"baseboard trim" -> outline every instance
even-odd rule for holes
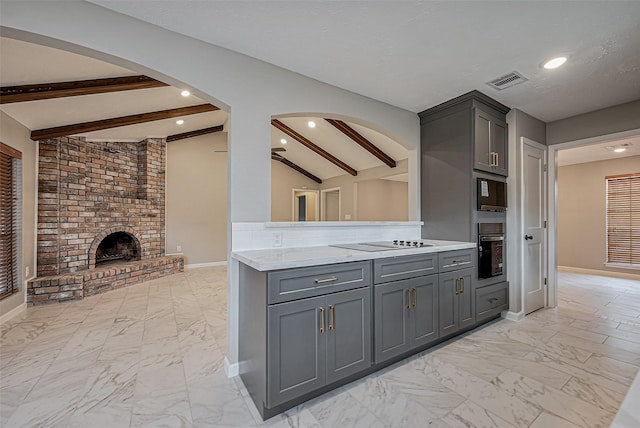
[[[185,265],[185,268],[192,269],[202,268],[206,267],[225,266],[227,265],[227,261],[221,261],[217,262],[213,262],[194,264],[189,264]]]
[[[558,266],[558,271],[572,273],[591,275],[610,277],[635,280],[640,280],[640,274],[633,274],[629,273],[599,270],[590,269],[574,267],[564,266]]]
[[[8,321],[19,315],[24,311],[26,310],[27,306],[26,301],[15,308],[0,317],[0,324],[3,324]]]
[[[504,318],[513,321],[518,322],[522,321],[525,317],[524,312],[517,312],[519,313],[507,311],[502,311],[501,314],[502,318]]]
[[[229,378],[235,377],[239,375],[239,363],[230,363],[227,357],[225,355],[224,362],[224,369],[227,376]]]

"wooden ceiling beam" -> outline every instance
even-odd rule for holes
[[[271,122],[272,125],[283,132],[296,140],[317,154],[341,168],[353,176],[357,176],[357,171],[339,159],[329,153],[306,138],[277,119],[273,119]]]
[[[340,120],[330,119],[324,119],[344,134],[391,168],[396,167],[396,162],[389,156],[363,136],[344,122]]]
[[[318,183],[322,185],[322,180],[316,176],[294,163],[285,158],[278,154],[271,152],[271,159],[278,161],[293,169],[301,174]]]
[[[26,85],[3,87],[0,88],[0,104],[4,104],[31,101],[77,96],[132,90],[153,88],[169,86],[165,83],[143,75],[131,76],[108,78],[63,82],[47,83]]]
[[[210,104],[203,104],[194,106],[171,109],[132,115],[81,123],[36,130],[31,132],[31,139],[35,141],[64,136],[113,128],[184,116],[219,110],[219,108]]]
[[[208,134],[219,132],[223,131],[223,124],[218,126],[212,127],[195,130],[183,133],[170,135],[166,137],[166,142],[170,142],[185,139]]]

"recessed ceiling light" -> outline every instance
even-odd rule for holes
[[[176,121],[177,126],[178,125],[180,125],[184,124],[185,121],[182,119],[180,119]]]
[[[316,124],[314,121],[310,121],[309,120],[308,125],[310,128],[315,128]]]
[[[567,61],[567,57],[556,57],[544,63],[543,66],[546,69],[553,69],[557,68],[561,66]]]
[[[186,97],[188,97],[190,94],[191,93],[187,90],[183,90],[181,93],[181,96]]]
[[[280,140],[281,144],[285,145],[283,144],[287,144],[287,140],[283,138]]]
[[[624,147],[618,147],[620,148],[615,148],[613,151],[617,153],[620,153],[626,151],[626,148]]]

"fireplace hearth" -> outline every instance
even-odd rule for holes
[[[27,303],[36,304],[73,300],[184,271],[184,260],[182,256],[167,256],[165,252],[165,194],[166,142],[162,139],[148,138],[139,142],[96,142],[74,137],[61,137],[38,142],[38,200],[37,277],[27,282]]]

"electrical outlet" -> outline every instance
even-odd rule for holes
[[[28,278],[29,278],[30,272],[30,267],[28,266],[26,266],[25,273],[25,277]]]
[[[182,247],[183,246],[179,245],[177,247],[177,252],[182,252]]]
[[[273,236],[273,247],[281,247],[282,245],[282,238],[283,233],[281,232],[275,232]]]
[[[345,214],[345,220],[351,220],[351,215],[349,214]]]

